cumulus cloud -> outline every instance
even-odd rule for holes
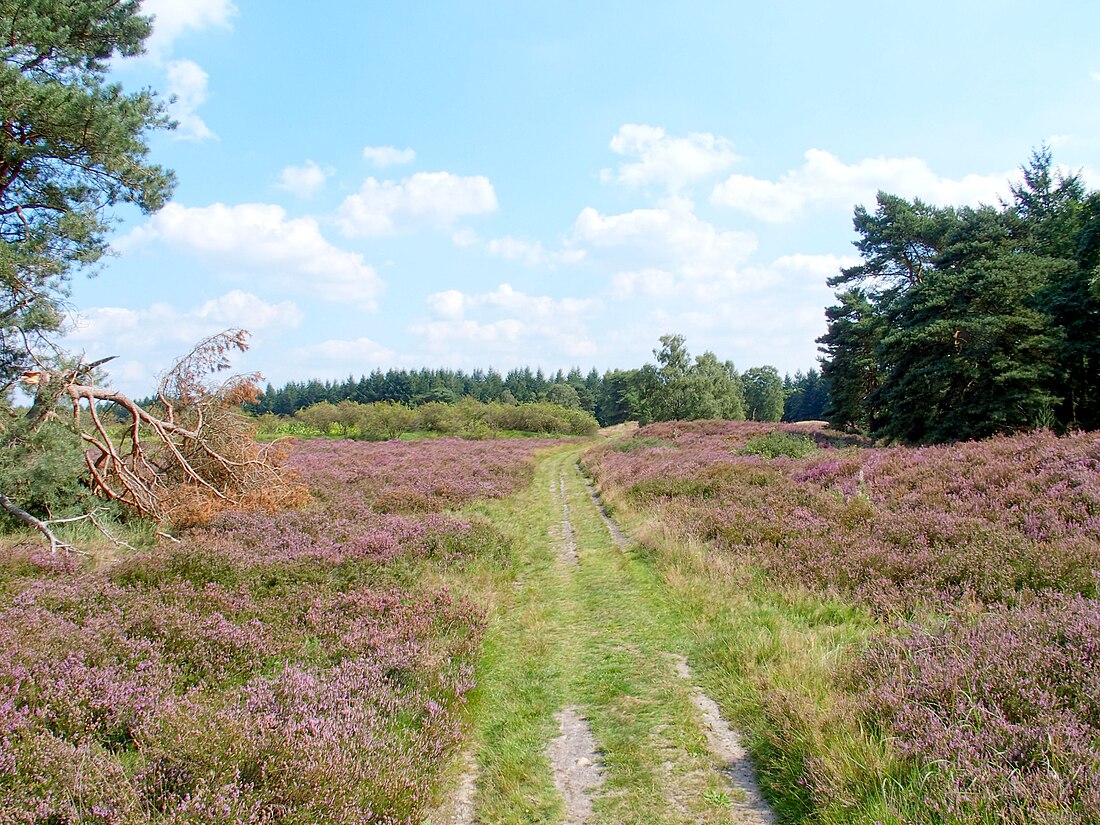
[[[277,184],[279,188],[287,190],[302,198],[310,198],[322,188],[332,171],[324,169],[312,160],[307,160],[303,166],[288,165],[280,171]]]
[[[376,147],[366,146],[362,153],[365,160],[378,167],[385,167],[408,164],[415,160],[416,154],[412,148],[398,149],[392,146],[382,146]]]
[[[767,222],[780,223],[793,220],[810,207],[820,204],[850,207],[854,203],[872,204],[879,189],[906,197],[919,197],[934,203],[974,205],[995,202],[998,196],[1007,194],[1007,179],[1012,173],[989,175],[967,175],[960,179],[945,178],[934,173],[924,160],[916,158],[870,158],[846,165],[836,156],[820,149],[810,149],[805,153],[803,166],[785,173],[776,181],[734,174],[714,187],[710,199],[712,205],[737,209]]]
[[[832,293],[826,288],[826,279],[843,268],[857,265],[861,259],[853,256],[845,257],[828,254],[795,254],[782,256],[767,264],[747,264],[738,268],[731,277],[693,277],[680,272],[649,268],[616,272],[610,282],[611,293],[618,298],[659,298],[666,302],[680,297],[696,304],[702,303],[713,309],[712,302],[734,298],[742,299],[751,294],[757,296],[769,290],[782,292],[794,301],[795,292],[801,295],[812,294],[815,305],[830,298]]]
[[[509,236],[491,240],[485,246],[489,254],[529,266],[535,266],[546,261],[547,255],[540,241],[529,241]]]
[[[250,293],[239,290],[232,290],[224,295],[207,301],[195,311],[195,316],[202,321],[214,323],[220,328],[237,327],[246,328],[251,331],[276,330],[297,327],[302,319],[302,313],[296,305],[288,300],[277,303],[269,303]]]
[[[674,191],[694,182],[723,172],[739,160],[730,141],[709,133],[692,133],[685,137],[668,136],[663,128],[637,124],[624,124],[610,141],[610,149],[617,154],[633,160],[620,164],[617,170],[604,169],[601,174],[602,179],[632,186],[662,185]]]
[[[604,215],[589,206],[583,209],[574,223],[569,239],[571,250],[584,252],[587,260],[621,274],[616,283],[618,289],[639,288],[649,293],[667,281],[654,273],[670,273],[685,280],[706,283],[717,281],[731,283],[737,281],[739,268],[756,248],[756,237],[751,233],[720,229],[697,216],[690,201],[683,198],[669,198],[654,208],[633,210],[622,214]]]
[[[457,364],[478,362],[478,353],[488,352],[502,359],[501,367],[542,360],[557,360],[563,355],[572,358],[590,357],[597,351],[585,327],[585,320],[597,307],[591,299],[557,298],[528,295],[504,283],[494,291],[478,294],[468,294],[453,289],[431,294],[427,300],[431,318],[412,324],[409,330],[421,337],[432,356]]]
[[[159,60],[172,51],[175,41],[186,32],[197,31],[212,27],[229,28],[232,20],[239,13],[233,0],[143,0],[142,13],[153,16],[153,31],[146,44],[147,51],[155,60]]]
[[[216,139],[217,136],[197,113],[197,109],[206,101],[209,75],[197,64],[189,60],[176,60],[167,65],[167,88],[171,101],[168,107],[169,114],[178,123],[174,135],[180,139],[198,141]]]
[[[674,295],[681,285],[681,279],[671,272],[655,268],[644,268],[639,270],[623,271],[615,273],[611,282],[612,293],[617,297],[631,297],[637,295],[648,297],[661,298]]]
[[[559,264],[578,264],[585,256],[584,250],[565,247],[554,250],[548,249],[539,241],[507,235],[499,238],[484,240],[476,233],[468,229],[459,229],[451,233],[451,239],[455,246],[462,248],[477,247],[489,255],[529,267],[545,266],[553,269]]]
[[[181,309],[162,301],[139,309],[119,307],[89,307],[70,317],[65,342],[68,348],[81,350],[95,357],[113,354],[122,356],[107,367],[115,387],[136,397],[148,394],[155,388],[158,374],[172,365],[199,340],[229,327],[246,328],[260,340],[267,334],[298,326],[303,318],[297,305],[289,301],[270,303],[249,292],[234,290],[189,309]]]
[[[364,182],[359,192],[345,199],[339,210],[338,223],[347,235],[376,236],[393,234],[401,229],[422,226],[447,228],[462,216],[491,213],[497,209],[497,200],[492,184],[485,176],[460,176],[447,172],[415,173],[399,183],[394,181],[379,181],[371,177]]]
[[[233,0],[142,0],[142,13],[153,17],[152,33],[145,43],[147,60],[165,72],[164,86],[170,97],[168,112],[178,125],[173,134],[177,139],[195,141],[216,139],[216,135],[208,126],[196,110],[207,100],[208,75],[195,61],[183,59],[166,62],[174,49],[176,40],[186,33],[201,31],[212,27],[229,28],[238,11]]]
[[[339,249],[324,238],[315,219],[308,217],[290,218],[280,206],[259,203],[230,206],[221,203],[194,208],[172,203],[153,216],[148,223],[134,230],[114,245],[123,251],[156,239],[204,258],[225,271],[277,280],[290,288],[302,290],[325,300],[355,304],[366,309],[374,309],[383,284],[374,269],[365,263],[361,254]]]
[[[399,356],[393,350],[367,337],[359,337],[352,339],[330,339],[292,350],[289,360],[295,367],[296,374],[324,379],[346,378],[350,374],[365,374],[377,367],[387,367],[396,365]]]

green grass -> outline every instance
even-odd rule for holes
[[[645,556],[616,549],[574,465],[581,446],[556,447],[540,461],[531,488],[508,500],[478,504],[474,510],[512,539],[515,580],[500,580],[469,715],[480,769],[477,803],[479,821],[509,823],[555,822],[563,814],[544,751],[559,732],[553,715],[564,706],[576,706],[587,719],[600,748],[606,780],[595,809],[599,823],[715,823],[729,821],[727,795],[732,794],[708,749],[690,697],[690,686],[676,675],[670,654],[689,652],[688,616],[670,594],[657,568]],[[554,549],[563,514],[549,487],[564,475],[579,558],[577,567],[560,562]]]
[[[638,551],[681,617],[685,648],[700,684],[744,736],[756,764],[762,787],[783,822],[844,823],[906,823],[924,779],[901,774],[887,743],[872,732],[863,730],[851,709],[850,698],[836,678],[848,656],[861,648],[878,624],[863,609],[807,591],[774,588],[763,575],[726,555],[710,552],[705,545],[671,533],[629,494],[610,501],[620,521],[644,542]],[[826,805],[810,798],[801,783],[809,760],[823,759],[845,779],[845,797]]]
[[[728,823],[737,795],[718,772],[684,682],[675,675],[669,653],[686,655],[699,683],[743,735],[757,765],[762,786],[783,822],[902,823],[913,815],[923,779],[900,770],[885,742],[861,728],[836,677],[847,657],[862,646],[878,625],[867,613],[847,603],[807,591],[774,589],[763,575],[682,536],[673,535],[646,513],[644,501],[628,495],[609,502],[626,528],[643,541],[624,551],[615,547],[573,464],[585,445],[563,445],[542,454],[531,488],[509,499],[479,504],[472,510],[508,537],[514,554],[507,574],[499,572],[489,588],[494,604],[470,712],[471,734],[480,767],[477,806],[480,821],[510,823],[560,822],[561,808],[544,751],[558,732],[553,713],[569,704],[579,707],[600,746],[606,780],[595,808],[599,823]],[[845,797],[826,805],[810,798],[801,781],[809,759],[823,759],[847,778]],[[580,563],[574,568],[557,561],[553,532],[560,529],[561,509],[549,487],[564,475]]]
[[[783,456],[798,459],[803,458],[817,452],[817,447],[813,439],[803,435],[773,431],[769,433],[749,438],[739,452],[743,455],[754,455],[767,459]]]

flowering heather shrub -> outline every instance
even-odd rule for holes
[[[588,453],[584,462],[604,488],[657,508],[666,519],[723,549],[746,556],[782,581],[803,583],[853,596],[883,614],[910,611],[923,602],[1013,602],[1023,593],[1049,590],[1096,594],[1100,567],[1100,435],[1080,434],[1059,439],[1046,432],[943,447],[875,449],[837,448],[826,434],[801,426],[779,426],[782,432],[803,433],[822,449],[802,460],[741,455],[746,443],[777,427],[749,422],[669,422],[640,429],[638,439],[662,439],[676,445],[626,451],[603,448]]]
[[[984,816],[1007,822],[1100,822],[1100,602],[1080,597],[1053,596],[1021,608],[997,606],[973,622],[954,621],[945,629],[930,630],[913,626],[882,639],[866,652],[853,679],[853,688],[863,693],[864,714],[872,724],[887,725],[901,754],[924,765],[937,765],[925,802],[939,814],[955,821],[978,821]]]
[[[298,443],[287,465],[324,499],[342,496],[342,487],[365,499],[374,510],[403,512],[436,511],[458,506],[478,498],[495,498],[507,495],[529,481],[532,474],[534,449],[557,442],[525,439],[483,442],[454,439],[428,439],[415,441],[376,443],[318,440]]]
[[[220,513],[209,527],[186,534],[182,543],[136,553],[105,571],[82,571],[29,545],[0,547],[0,823],[420,822],[443,766],[460,740],[459,714],[470,688],[484,623],[480,608],[420,583],[426,565],[448,564],[480,553],[505,554],[503,540],[489,530],[437,511],[485,495],[504,495],[528,477],[532,443],[495,442],[467,452],[445,441],[427,446],[350,444],[354,457],[299,444],[297,460],[319,503],[308,511]],[[378,512],[370,506],[402,471],[414,475],[425,506],[402,515]]]
[[[779,431],[803,433],[820,449],[802,460],[742,455],[745,443],[776,427],[742,422],[671,422],[640,429],[637,437],[655,445],[623,451],[604,447],[588,452],[584,462],[608,494],[656,511],[667,523],[765,569],[774,581],[845,595],[885,617],[947,615],[933,628],[892,623],[841,676],[866,730],[876,731],[900,762],[899,777],[867,776],[838,759],[807,758],[803,780],[818,805],[837,812],[861,797],[867,786],[923,794],[924,800],[904,800],[906,821],[1053,823],[1100,822],[1100,546],[1100,433],[1059,438],[1044,432],[941,447],[873,449],[835,443],[827,433],[780,425]],[[761,700],[779,718],[812,719],[815,711],[799,706],[806,698],[772,691]]]

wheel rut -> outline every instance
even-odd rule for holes
[[[747,751],[710,696],[699,686],[683,654],[686,638],[659,573],[630,550],[634,542],[616,523],[575,460],[578,451],[561,451],[548,457],[537,486],[504,512],[521,553],[493,646],[498,702],[480,731],[481,774],[470,750],[453,770],[450,799],[427,819],[429,825],[466,825],[494,821],[580,825],[758,825],[777,821],[761,795]]]
[[[732,821],[741,825],[771,825],[777,821],[775,815],[763,796],[749,755],[739,735],[722,716],[719,705],[697,684],[686,657],[678,653],[668,653],[676,676],[690,687],[690,699],[698,714],[698,722],[705,735],[709,752],[717,761],[731,791],[729,804]],[[666,793],[674,809],[686,814],[685,791],[699,789],[704,783],[700,770],[664,743],[654,743],[670,753],[666,765],[670,770],[677,761],[684,766],[677,777],[667,776]],[[574,467],[583,478],[589,497],[617,548],[625,551],[633,542],[613,519],[590,479],[584,475],[578,462]]]
[[[604,772],[600,762],[596,742],[587,721],[576,706],[568,706],[554,715],[561,731],[546,750],[552,767],[554,784],[562,798],[565,809],[564,825],[585,825],[593,821],[593,798],[599,791],[604,781]]]
[[[430,813],[426,820],[426,825],[475,825],[475,798],[478,773],[478,766],[476,758],[472,751],[467,751],[460,757],[461,771],[457,785],[445,801]]]
[[[686,658],[678,654],[671,654],[676,674],[691,686],[691,700],[699,712],[710,752],[723,763],[722,773],[727,777],[734,792],[730,805],[739,814],[734,821],[748,825],[769,825],[776,822],[775,815],[761,793],[753,765],[739,735],[722,716],[718,704],[694,683],[694,677]]]

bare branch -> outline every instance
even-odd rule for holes
[[[229,329],[200,343],[165,375],[158,392],[165,413],[145,409],[124,394],[95,384],[90,374],[110,358],[53,372],[45,366],[24,375],[24,382],[35,391],[35,400],[27,419],[32,429],[38,429],[48,418],[56,418],[60,399],[67,398],[74,425],[86,447],[84,455],[90,489],[96,494],[121,503],[162,524],[182,526],[202,523],[223,507],[279,507],[300,504],[308,498],[303,487],[287,480],[276,465],[274,452],[254,442],[250,425],[235,409],[244,400],[255,397],[259,375],[237,376],[212,389],[204,383],[208,375],[226,369],[230,350],[247,348],[247,332]],[[50,524],[5,499],[4,509],[48,538],[53,551],[66,546],[52,532]],[[106,403],[122,413],[124,434],[101,414]],[[115,544],[123,544],[108,533],[94,512],[65,521],[88,520]]]
[[[15,504],[4,494],[0,492],[0,506],[10,514],[18,521],[36,530],[48,540],[51,554],[55,554],[60,549],[68,550],[72,549],[71,545],[61,541],[50,528],[50,523],[39,519]]]

